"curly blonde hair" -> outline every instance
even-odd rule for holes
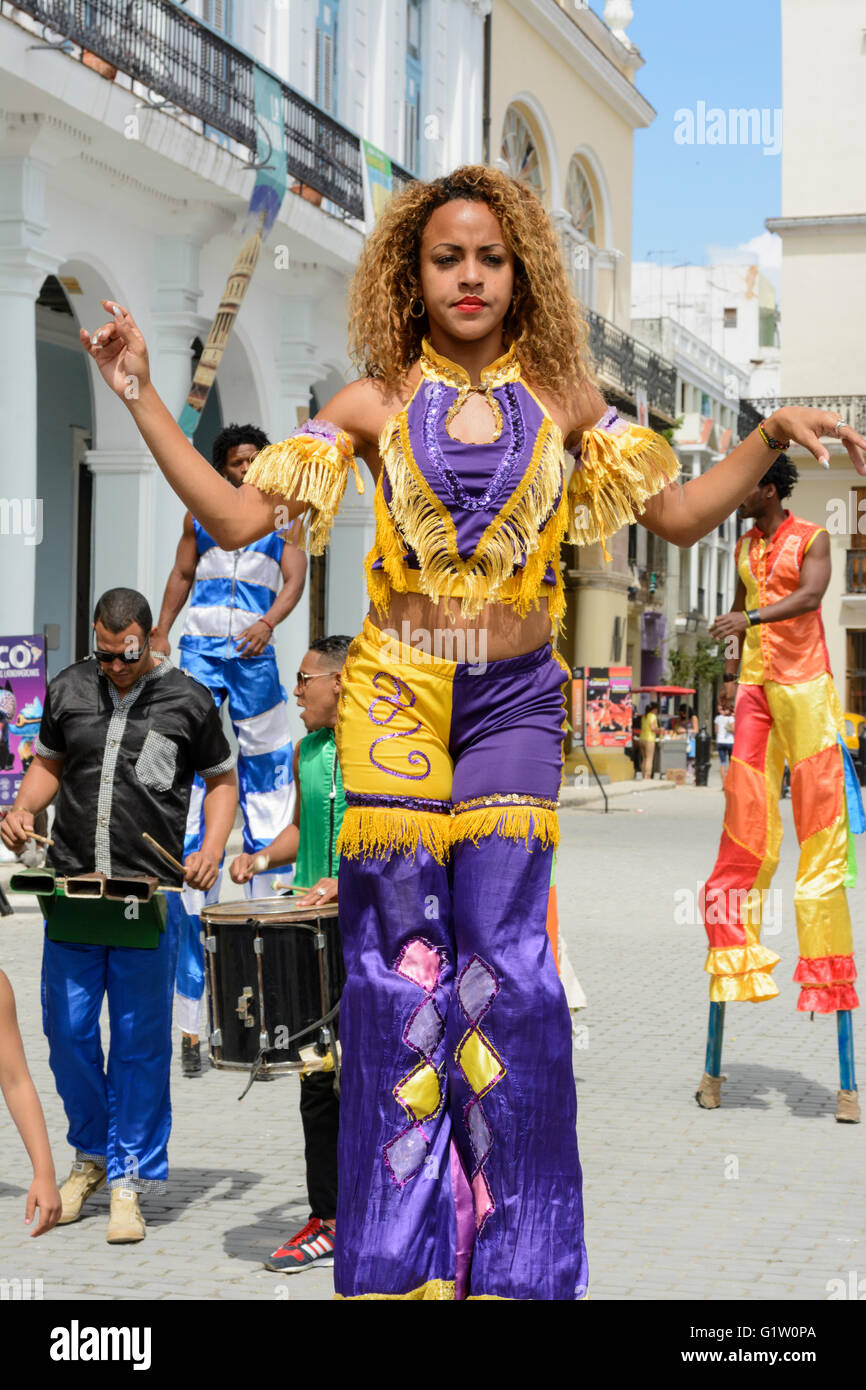
[[[428,329],[427,315],[410,316],[410,305],[422,298],[419,267],[421,235],[434,209],[457,199],[485,202],[500,222],[504,241],[514,255],[514,295],[503,322],[504,340],[514,348],[528,380],[563,398],[586,382],[596,384],[588,344],[588,328],[570,287],[556,235],[541,201],[528,186],[491,167],[470,164],[431,182],[414,182],[390,200],[364,246],[349,292],[349,351],[362,374],[380,380],[388,390],[397,389],[421,354],[421,341]]]

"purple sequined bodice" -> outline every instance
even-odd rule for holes
[[[446,416],[459,395],[456,387],[434,379],[422,382],[405,411],[413,458],[426,483],[447,511],[455,527],[458,551],[462,559],[470,558],[483,535],[516,490],[527,472],[535,443],[545,417],[540,405],[518,379],[492,389],[502,417],[500,437],[490,443],[468,444],[452,437],[446,429]],[[405,558],[408,569],[420,569],[416,552],[407,548]],[[386,504],[391,505],[391,488],[387,473],[383,471],[382,490]],[[543,582],[554,585],[557,580],[552,565],[547,567]],[[373,561],[373,570],[383,568],[380,556]],[[526,556],[517,558],[515,569],[522,568]]]

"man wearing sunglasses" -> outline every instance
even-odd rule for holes
[[[294,899],[295,905],[313,907],[336,900],[339,859],[336,844],[346,807],[335,738],[343,666],[349,650],[350,637],[331,636],[314,641],[300,664],[294,692],[306,733],[294,752],[294,774],[299,790],[292,819],[263,854],[273,864],[294,863],[296,882],[311,891]],[[300,1109],[305,1139],[306,1176],[310,1211],[309,1221],[286,1241],[266,1260],[266,1268],[289,1275],[317,1265],[333,1265],[337,1191],[337,1142],[340,1106],[333,1087],[334,1071],[301,1072]],[[256,870],[255,855],[241,854],[229,866],[233,881],[244,884]]]
[[[65,878],[96,872],[114,878],[154,877],[171,888],[186,883],[205,892],[214,883],[237,806],[234,760],[208,689],[153,652],[149,640],[153,616],[144,596],[122,587],[104,593],[95,607],[93,656],[63,670],[49,685],[34,758],[21,783],[16,802],[0,826],[4,844],[16,851],[28,841],[35,816],[57,798],[48,863]],[[68,1137],[76,1156],[63,1189],[61,1225],[77,1220],[85,1200],[107,1183],[111,1191],[108,1243],[138,1242],[146,1235],[138,1194],[165,1190],[170,1126],[171,1011],[178,945],[177,917],[167,916],[162,894],[141,908],[135,899],[88,903],[59,895],[48,900],[42,974],[43,1016],[51,1066],[69,1122]],[[204,780],[205,837],[200,850],[188,856],[180,872],[142,834],[146,832],[176,859],[181,859],[191,785],[196,773]],[[107,993],[111,1030],[107,1067],[104,1063],[98,1016]]]

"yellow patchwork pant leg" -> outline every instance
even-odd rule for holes
[[[766,687],[769,704],[786,748],[791,772],[792,807],[800,851],[794,898],[800,957],[793,979],[801,985],[797,1010],[826,1013],[858,1007],[850,914],[844,884],[847,866],[848,824],[845,801],[843,756],[838,741],[842,710],[830,675],[797,685],[770,684]]]

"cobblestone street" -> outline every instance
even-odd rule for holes
[[[781,891],[782,929],[764,938],[783,958],[775,973],[782,997],[756,1006],[729,1006],[726,1026],[723,1109],[705,1113],[692,1098],[703,1068],[707,1006],[703,927],[682,921],[713,863],[720,831],[722,802],[717,785],[638,793],[613,799],[609,815],[597,804],[562,810],[563,841],[557,872],[561,928],[589,1005],[579,1016],[575,1055],[592,1299],[825,1300],[832,1289],[866,1276],[862,1188],[864,1129],[834,1122],[838,1081],[834,1020],[795,1013],[793,886],[797,852],[788,801],[781,805],[786,834],[775,886]],[[109,1247],[104,1240],[109,1198],[102,1192],[90,1201],[80,1222],[31,1241],[22,1222],[30,1165],[7,1114],[0,1129],[0,1279],[41,1279],[44,1299],[181,1299],[326,1300],[333,1294],[330,1269],[289,1278],[264,1271],[260,1261],[307,1218],[297,1080],[290,1076],[254,1086],[241,1105],[237,1099],[244,1083],[237,1075],[209,1069],[200,1079],[184,1080],[174,1058],[172,1172],[166,1196],[142,1198],[149,1234],[139,1246]],[[17,898],[15,918],[0,919],[0,961],[13,983],[30,1067],[41,1094],[61,1183],[68,1168],[64,1118],[49,1071],[39,1012],[40,936],[36,910]],[[856,946],[862,934],[866,890],[851,890]],[[544,1019],[539,1020],[539,1048],[544,1048]]]

